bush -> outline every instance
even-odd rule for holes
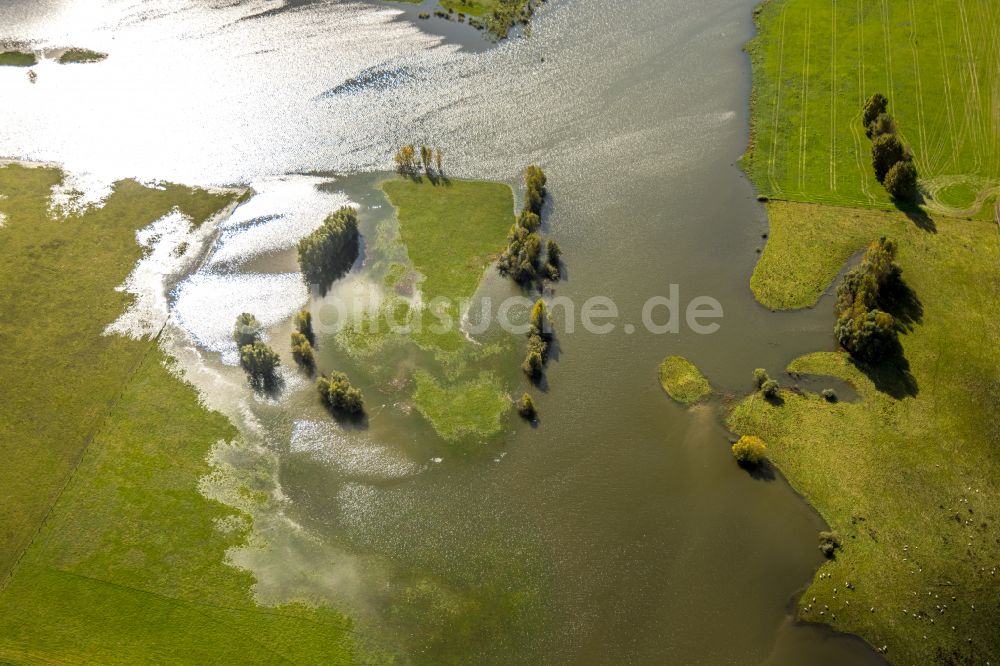
[[[900,200],[912,199],[915,195],[917,191],[917,181],[918,175],[917,170],[912,161],[904,160],[897,163],[890,168],[885,178],[884,185],[889,194],[895,199]]]
[[[770,378],[766,370],[762,368],[758,368],[753,371],[754,383],[756,389],[760,391],[766,382],[770,381]]]
[[[315,367],[315,361],[313,348],[308,339],[305,335],[297,331],[291,332],[291,351],[296,363],[302,367],[310,370]]]
[[[906,149],[898,137],[894,134],[885,134],[875,139],[872,145],[872,162],[877,180],[883,183],[889,170],[896,164],[908,158]]]
[[[519,415],[526,420],[533,420],[537,417],[537,412],[529,393],[524,393],[520,400],[516,404],[516,408]]]
[[[775,380],[769,379],[761,385],[761,391],[766,398],[772,400],[779,397],[780,389],[780,384]]]
[[[304,278],[307,284],[319,286],[320,291],[324,293],[330,284],[348,271],[359,255],[359,236],[356,212],[353,208],[343,207],[328,217],[322,226],[300,241],[298,245],[298,261]]]
[[[336,413],[349,416],[356,416],[363,413],[363,397],[361,391],[353,387],[345,373],[337,371],[330,372],[329,378],[321,376],[317,382],[317,389],[324,404]]]
[[[829,402],[834,403],[838,401],[838,397],[835,391],[831,388],[827,388],[822,390],[821,394],[824,399]]]
[[[862,122],[867,131],[880,115],[884,114],[887,110],[888,106],[888,100],[882,93],[875,93],[866,101],[863,110],[863,115]],[[867,135],[871,138],[871,134]]]
[[[545,265],[546,278],[552,281],[558,281],[561,276],[560,270],[561,254],[561,250],[558,244],[553,239],[546,242],[546,253],[547,257]]]
[[[241,365],[246,372],[251,386],[256,389],[270,389],[277,385],[277,377],[276,370],[280,363],[280,357],[271,348],[262,342],[257,341],[252,344],[244,345],[241,349],[240,361]]]
[[[295,316],[295,327],[298,332],[305,336],[311,345],[315,346],[315,338],[311,321],[311,313],[307,310],[302,310]]]
[[[262,332],[262,326],[258,320],[250,313],[243,313],[237,316],[233,337],[238,349],[242,349],[244,346],[251,345],[260,340]]]
[[[832,531],[824,531],[819,533],[819,548],[821,551],[827,558],[832,559],[835,555],[836,551],[842,547],[837,533]]]
[[[732,451],[735,458],[740,465],[753,466],[760,464],[764,460],[766,453],[766,444],[758,437],[750,435],[746,435],[741,437],[732,447]]]

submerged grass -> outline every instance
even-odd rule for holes
[[[811,302],[838,270],[835,262],[863,247],[873,237],[888,232],[899,244],[899,260],[906,282],[916,296],[898,310],[909,331],[901,335],[902,357],[877,368],[855,366],[844,353],[816,353],[792,362],[789,371],[841,377],[856,387],[862,399],[855,403],[830,403],[818,396],[783,392],[780,405],[751,396],[735,407],[729,423],[737,433],[759,435],[768,443],[770,459],[840,535],[844,547],[822,570],[800,601],[800,617],[860,635],[877,647],[887,646],[889,660],[901,664],[997,663],[1000,658],[1000,638],[995,629],[1000,612],[1000,535],[1000,489],[995,482],[1000,470],[1000,323],[992,312],[1000,298],[1000,235],[994,223],[938,218],[921,228],[901,214],[888,215],[793,204],[769,205],[777,225],[762,263],[769,267],[756,277],[755,291],[770,296],[772,304],[801,305]]]
[[[698,402],[711,393],[711,386],[695,365],[683,357],[677,356],[669,356],[659,366],[659,377],[661,385],[671,398],[683,404],[689,405]]]
[[[28,67],[36,65],[38,61],[36,56],[32,53],[17,51],[0,52],[0,66]]]
[[[227,549],[245,540],[248,519],[198,493],[198,482],[207,471],[206,457],[215,442],[237,436],[223,416],[204,410],[194,390],[172,374],[155,342],[101,335],[127,304],[127,296],[115,291],[140,255],[134,232],[177,207],[200,224],[234,196],[178,187],[150,188],[129,181],[118,183],[103,207],[55,221],[48,213],[49,192],[63,178],[57,169],[0,167],[0,209],[8,219],[0,234],[0,316],[0,337],[10,360],[2,366],[0,439],[3,443],[0,568],[4,581],[0,594],[0,661],[134,663],[149,660],[178,663],[290,660],[319,663],[347,663],[351,657],[348,620],[335,613],[298,608],[260,609],[251,599],[252,576],[224,565]],[[239,528],[223,530],[236,517]]]

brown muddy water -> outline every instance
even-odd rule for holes
[[[108,183],[119,177],[160,178],[201,185],[252,184],[258,195],[221,224],[204,264],[194,273],[170,276],[165,341],[207,401],[239,424],[248,444],[215,452],[220,478],[249,478],[272,499],[255,513],[255,543],[232,557],[258,577],[254,593],[263,605],[300,601],[337,606],[354,615],[365,648],[428,664],[854,664],[883,662],[857,640],[789,622],[793,600],[821,563],[816,538],[824,523],[776,473],[752,477],[733,464],[719,400],[688,410],[669,401],[657,382],[657,365],[667,355],[680,354],[697,363],[721,395],[747,391],[754,367],[776,374],[801,353],[833,347],[831,302],[798,313],[772,313],[755,303],[747,283],[768,228],[764,211],[735,163],[748,142],[749,62],[741,47],[751,37],[753,0],[552,0],[540,11],[529,36],[482,50],[474,30],[443,40],[456,26],[423,26],[379,5],[332,2],[103,2],[87,9],[55,1],[5,3],[0,9],[0,38],[53,47],[78,44],[112,54],[100,65],[61,68],[43,61],[33,86],[18,72],[0,72],[7,121],[0,126],[0,155],[66,164],[78,203],[98,205]],[[311,300],[295,273],[294,242],[348,200],[359,206],[369,259],[377,258],[376,230],[393,226],[392,211],[375,185],[397,145],[409,139],[442,145],[451,174],[505,181],[517,189],[525,165],[542,164],[552,192],[544,223],[563,248],[568,276],[553,292],[579,303],[598,295],[612,298],[621,314],[611,334],[559,334],[559,357],[549,366],[538,428],[509,418],[501,435],[462,450],[444,442],[361,362],[338,355],[334,338],[320,336],[321,366],[346,368],[366,392],[371,415],[364,427],[336,425],[317,405],[311,384],[289,371],[278,396],[252,396],[234,362],[227,338],[235,313],[251,309],[266,323],[272,340],[287,340],[291,314]],[[717,299],[725,312],[716,334],[651,334],[640,323],[646,300],[677,284],[683,305],[699,295]],[[525,390],[512,355],[496,366],[512,395]],[[367,261],[344,284],[375,284]],[[490,276],[482,290],[510,294],[509,284]],[[378,363],[420,362],[398,351]],[[225,498],[225,490],[206,482],[206,494]]]

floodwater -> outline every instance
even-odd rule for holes
[[[298,1],[190,2],[111,0],[90,3],[7,1],[0,8],[0,38],[47,48],[85,46],[112,54],[97,65],[39,64],[36,84],[15,68],[0,68],[4,122],[0,123],[0,156],[63,163],[72,177],[60,195],[67,205],[98,205],[114,178],[162,179],[197,185],[251,184],[258,195],[219,223],[219,233],[205,241],[165,232],[171,242],[207,242],[204,262],[137,270],[125,287],[137,294],[137,310],[113,329],[146,332],[166,323],[163,339],[204,397],[238,424],[247,443],[214,451],[217,474],[203,485],[206,493],[225,501],[233,483],[250,477],[272,500],[255,510],[255,544],[231,557],[256,575],[255,594],[262,604],[302,601],[339,607],[355,616],[364,649],[422,663],[642,664],[882,663],[857,640],[787,622],[792,601],[818,568],[820,519],[777,474],[750,476],[733,463],[718,403],[685,409],[668,400],[657,383],[657,364],[668,354],[682,354],[698,364],[721,394],[746,392],[756,366],[778,375],[787,362],[806,351],[832,348],[830,298],[801,313],[771,313],[754,302],[747,283],[767,231],[766,215],[735,164],[748,139],[749,62],[741,47],[752,34],[752,0],[552,0],[539,12],[529,35],[487,49],[467,26],[415,21],[386,5]],[[360,361],[339,357],[333,336],[320,338],[321,367],[342,366],[365,390],[371,418],[362,426],[341,426],[322,413],[309,382],[286,367],[284,388],[275,396],[251,396],[226,338],[236,312],[255,311],[274,341],[287,340],[292,313],[313,299],[295,275],[294,240],[348,200],[359,206],[366,245],[393,221],[390,207],[374,187],[399,144],[411,141],[440,145],[451,175],[501,180],[517,188],[526,164],[544,165],[552,194],[545,227],[563,248],[568,276],[554,290],[579,304],[598,294],[613,299],[621,315],[613,332],[560,334],[558,358],[550,365],[537,429],[511,418],[503,433],[468,452],[445,443]],[[699,295],[718,299],[725,313],[715,334],[651,334],[640,323],[645,301],[677,284],[683,306]],[[366,263],[342,284],[378,295],[379,282]],[[512,393],[524,391],[514,365],[503,373]],[[161,280],[160,298],[133,282]],[[483,289],[502,292],[510,286],[490,277]]]

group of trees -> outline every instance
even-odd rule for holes
[[[311,319],[311,313],[307,310],[302,310],[296,315],[295,322],[296,330],[291,333],[291,350],[293,357],[298,365],[311,373],[315,367],[315,358],[314,354],[315,338],[312,328]]]
[[[443,151],[439,148],[432,148],[422,145],[418,148],[412,144],[407,144],[398,150],[394,157],[397,169],[400,174],[416,178],[420,176],[421,170],[433,181],[437,176],[443,176]]]
[[[247,374],[248,380],[253,388],[257,390],[269,390],[275,387],[278,381],[277,369],[280,365],[278,354],[261,340],[262,327],[258,320],[250,313],[241,313],[237,318],[234,330],[233,338],[240,352],[240,364]]]
[[[780,384],[775,380],[770,378],[766,370],[761,368],[754,369],[754,381],[756,389],[764,395],[764,397],[770,400],[774,400],[778,398],[780,393]]]
[[[893,117],[887,113],[888,99],[880,93],[875,93],[866,101],[863,111],[863,120],[867,135],[872,141],[872,162],[877,180],[882,183],[892,197],[899,200],[910,199],[916,195],[918,174],[911,153],[898,136],[896,123]]]
[[[353,386],[345,373],[338,371],[332,371],[328,377],[321,376],[317,382],[317,389],[324,404],[337,414],[352,417],[360,416],[364,412],[362,392]]]
[[[298,259],[301,271],[307,284],[319,286],[320,291],[324,293],[332,282],[347,272],[359,255],[359,236],[357,216],[355,209],[348,207],[343,207],[327,217],[322,226],[301,240],[298,245]]]
[[[543,299],[538,299],[532,308],[530,315],[530,329],[528,333],[528,342],[526,356],[522,364],[522,369],[532,382],[536,383],[540,381],[544,374],[544,370],[549,358],[549,346],[553,336],[547,311]]]
[[[540,233],[541,220],[540,216],[546,196],[546,178],[544,172],[538,166],[529,166],[525,178],[526,186],[525,199],[523,209],[508,234],[507,246],[498,261],[498,270],[502,275],[509,276],[521,285],[535,285],[545,280],[558,281],[560,276],[561,249],[554,240],[549,240],[543,243]]]
[[[883,237],[871,243],[860,265],[846,274],[837,292],[837,321],[834,332],[840,345],[856,358],[868,362],[877,362],[896,342],[896,323],[894,317],[880,308],[880,300],[887,288],[900,279],[901,269],[895,262],[897,247],[893,240]]]

